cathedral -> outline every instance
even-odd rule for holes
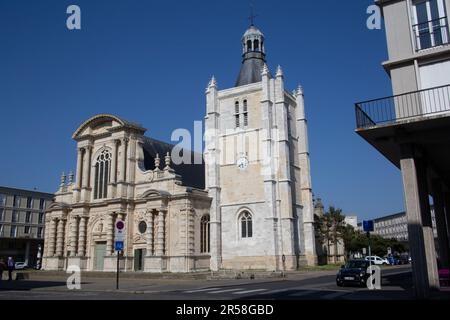
[[[315,246],[314,213],[311,184],[307,129],[302,87],[290,92],[285,89],[283,70],[278,66],[274,78],[266,63],[265,39],[263,33],[252,24],[242,37],[242,64],[235,87],[220,90],[215,79],[211,79],[206,90],[205,147],[203,155],[182,149],[183,162],[178,159],[179,150],[175,146],[145,136],[146,128],[113,115],[103,114],[92,117],[79,126],[72,137],[77,143],[77,166],[75,175],[63,176],[54,200],[48,208],[46,219],[43,270],[65,270],[71,265],[87,271],[116,271],[117,253],[115,249],[115,223],[120,220],[124,222],[124,245],[119,262],[122,271],[163,272],[191,272],[209,270],[267,270],[272,271],[295,270],[301,266],[318,264]]]

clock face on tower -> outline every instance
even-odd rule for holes
[[[244,170],[248,168],[249,163],[248,159],[246,157],[242,157],[238,159],[237,164],[237,165],[240,170]]]

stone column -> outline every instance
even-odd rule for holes
[[[433,191],[434,213],[435,211],[436,224],[438,237],[439,249],[439,256],[442,267],[447,269],[450,265],[449,254],[449,244],[448,240],[446,220],[445,215],[444,202],[441,182],[438,180],[433,180],[432,185]]]
[[[429,296],[430,287],[435,288],[439,286],[437,271],[435,252],[433,234],[431,224],[431,217],[428,199],[427,185],[425,168],[419,159],[415,157],[413,145],[402,145],[402,155],[400,163],[401,167],[403,181],[406,212],[407,216],[410,251],[412,259],[413,276],[416,298],[425,298]],[[423,219],[428,217],[430,221]]]
[[[71,218],[70,225],[70,256],[72,257],[76,256],[77,252],[77,244],[78,224],[78,217],[75,216]]]
[[[120,173],[119,182],[125,182],[126,180],[127,159],[127,148],[128,140],[127,138],[123,138],[121,141],[121,147],[120,145],[121,155],[121,160],[120,162],[121,166]]]
[[[154,217],[153,212],[150,212],[148,213],[147,214],[147,256],[153,256],[154,252],[153,253],[154,245],[153,241],[154,233],[153,235],[154,225],[154,220],[153,222]]]
[[[161,209],[158,213],[158,219],[157,234],[156,255],[159,256],[163,256],[165,252],[165,212]]]
[[[56,252],[56,256],[59,257],[63,256],[64,252],[63,253],[64,247],[64,234],[65,220],[62,218],[61,217],[58,221],[57,230]]]
[[[55,255],[55,251],[56,235],[56,228],[57,220],[56,218],[52,218],[50,222],[49,239],[48,249],[47,256],[52,257]]]
[[[83,257],[85,256],[85,252],[86,232],[86,217],[82,216],[81,218],[80,216],[79,232],[78,243],[78,247],[77,256]]]
[[[107,226],[107,239],[106,252],[107,256],[110,256],[111,255],[113,251],[114,231],[114,213],[110,213],[109,215],[108,213]]]
[[[114,142],[114,148],[112,157],[111,172],[111,180],[110,178],[111,183],[116,183],[117,181],[117,164],[118,148],[120,141],[121,140],[116,139]]]
[[[82,167],[83,161],[83,155],[84,149],[82,148],[78,148],[77,157],[77,163],[76,180],[75,188],[80,190],[81,186],[81,182],[83,166]]]
[[[90,169],[91,163],[92,147],[90,146],[85,147],[83,166],[82,187],[85,188],[89,188],[90,186]]]

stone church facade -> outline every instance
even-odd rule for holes
[[[283,72],[279,66],[273,78],[266,64],[264,35],[252,25],[243,36],[243,63],[235,87],[219,91],[215,78],[211,80],[206,91],[205,148],[201,163],[194,164],[203,155],[184,150],[183,158],[190,157],[191,163],[175,164],[173,156],[174,146],[145,136],[146,128],[113,115],[102,114],[90,118],[77,129],[73,136],[78,150],[76,175],[63,176],[54,202],[48,209],[46,220],[43,268],[47,270],[63,270],[75,265],[84,270],[112,271],[116,269],[117,253],[114,247],[114,227],[117,220],[125,221],[125,245],[120,263],[122,270],[152,272],[188,272],[206,270],[235,269],[293,270],[302,265],[317,264],[307,131],[303,93],[300,87],[292,93],[285,90]]]

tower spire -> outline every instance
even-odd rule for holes
[[[250,4],[250,14],[249,18],[250,22],[250,26],[254,26],[254,19],[259,15],[255,15],[254,12],[254,5],[252,1]]]
[[[259,82],[261,81],[261,74],[266,61],[265,56],[265,40],[264,35],[258,28],[254,26],[254,18],[257,16],[253,14],[253,5],[252,8],[252,13],[249,19],[252,25],[247,29],[242,38],[242,58],[243,58],[240,72],[235,86],[237,87]]]

